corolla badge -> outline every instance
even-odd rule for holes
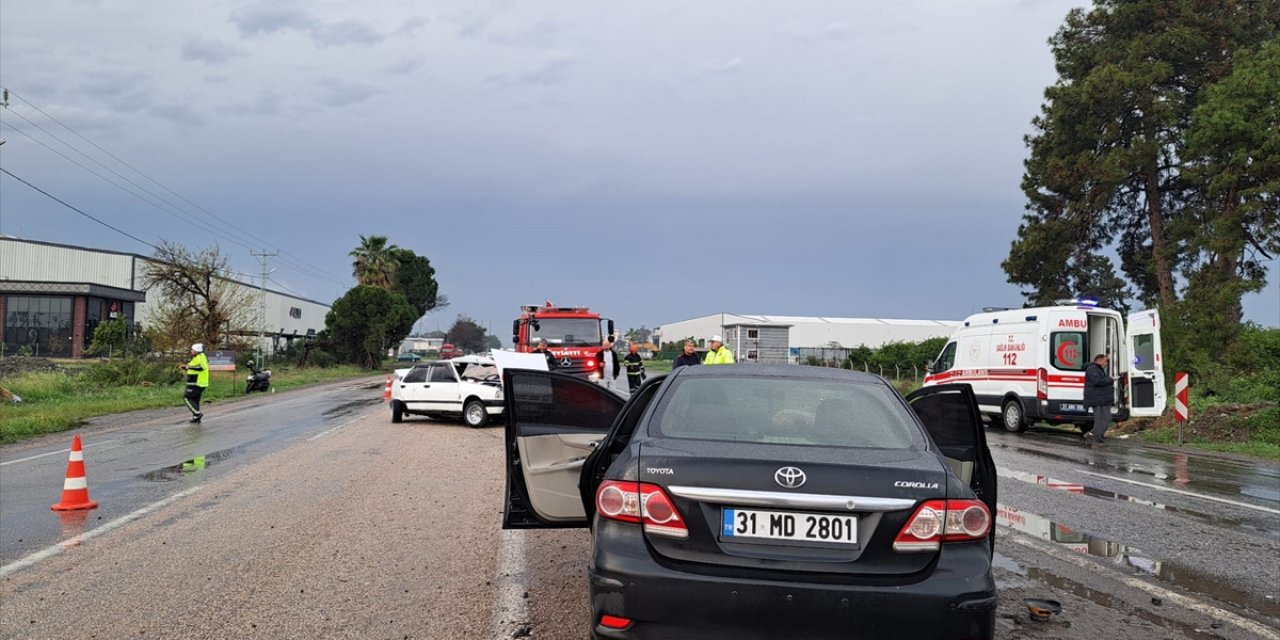
[[[775,472],[774,479],[781,487],[793,489],[802,486],[806,481],[806,475],[802,470],[796,467],[789,466],[780,468]]]

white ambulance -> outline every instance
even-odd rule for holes
[[[1021,432],[1038,420],[1054,424],[1076,424],[1085,432],[1092,426],[1092,409],[1083,406],[1084,371],[1095,355],[1106,354],[1110,357],[1109,372],[1117,382],[1113,417],[1119,421],[1129,417],[1162,415],[1167,401],[1162,359],[1158,311],[1150,310],[1129,314],[1127,327],[1120,312],[1099,308],[1094,300],[1059,300],[1059,306],[1016,309],[987,309],[966,319],[930,367],[924,386],[952,383],[970,384],[983,411],[1010,431]]]

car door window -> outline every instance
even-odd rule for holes
[[[907,396],[907,400],[958,477],[969,484],[978,496],[994,513],[996,496],[995,466],[986,443],[984,430],[975,397],[970,386],[953,384],[936,386],[919,390]]]
[[[428,381],[432,383],[447,383],[457,382],[451,369],[448,365],[438,365],[431,368],[431,372]]]
[[[402,382],[407,383],[421,383],[426,382],[428,374],[428,367],[415,367],[405,375]]]

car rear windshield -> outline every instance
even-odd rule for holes
[[[811,446],[904,449],[912,447],[920,438],[920,430],[894,392],[885,385],[821,379],[754,377],[699,377],[675,379],[650,423],[651,434],[670,438]]]

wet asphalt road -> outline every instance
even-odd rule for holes
[[[342,383],[212,407],[202,427],[185,425],[178,410],[115,416],[83,431],[90,492],[102,506],[82,519],[62,520],[48,508],[59,496],[69,438],[61,435],[0,450],[0,638],[236,637],[437,638],[583,638],[588,616],[584,570],[589,540],[585,530],[501,532],[502,454],[500,426],[478,430],[417,418],[392,426],[376,386]],[[1047,431],[1017,435],[991,431],[988,435],[1001,472],[997,572],[1002,588],[999,638],[1276,638],[1280,609],[1280,466],[1213,455],[1195,455],[1118,441],[1101,450],[1083,449],[1072,435]],[[1049,623],[1029,623],[1020,602],[1032,596],[1059,599],[1065,611]],[[201,456],[205,464],[181,464]]]

